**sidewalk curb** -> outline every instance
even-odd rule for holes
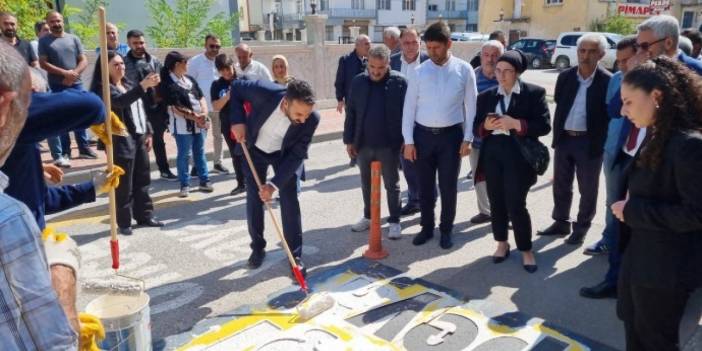
[[[93,167],[74,172],[69,173],[65,175],[60,185],[73,184],[89,181],[92,179],[91,172],[97,170],[101,170],[104,166],[101,164]],[[332,132],[313,136],[312,144],[325,142],[342,138],[343,132],[339,131],[337,132]],[[158,169],[153,153],[149,152],[150,160],[150,168],[152,172]],[[225,144],[223,150],[223,159],[230,159]],[[213,151],[206,152],[206,155],[208,162],[213,160]],[[168,161],[171,165],[175,164],[176,156],[168,156]]]

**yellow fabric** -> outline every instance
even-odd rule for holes
[[[112,135],[126,136],[129,135],[124,124],[120,119],[114,112],[110,112],[110,117],[112,128]],[[106,145],[111,145],[107,136],[105,124],[98,124],[90,127],[91,131]]]
[[[61,232],[57,233],[55,229],[52,227],[46,227],[42,232],[42,239],[45,243],[46,242],[54,241],[58,243],[65,241],[68,237],[67,233]]]
[[[104,184],[100,185],[99,191],[104,193],[108,192],[112,188],[117,188],[119,185],[119,177],[125,174],[125,171],[120,167],[116,165],[113,166],[112,172],[107,174],[107,178]]]
[[[96,316],[85,313],[79,313],[80,329],[80,351],[101,351],[97,344],[105,338],[105,330],[100,320]]]

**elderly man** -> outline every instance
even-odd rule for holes
[[[78,346],[77,332],[79,325],[75,305],[76,279],[74,269],[63,264],[50,265],[40,240],[41,234],[39,228],[25,205],[3,192],[10,180],[0,171],[0,264],[3,268],[0,272],[0,306],[5,319],[0,325],[0,334],[3,349],[14,350],[28,349],[35,350],[76,350]],[[31,85],[26,62],[7,44],[0,42],[0,166],[4,165],[25,122],[30,101]],[[55,294],[52,283],[59,295]]]
[[[658,15],[650,18],[640,24],[637,28],[638,32],[637,37],[637,51],[645,55],[649,58],[654,58],[663,55],[676,59],[698,74],[702,75],[702,62],[684,54],[678,47],[679,33],[680,35],[679,22],[675,17],[667,15]]]
[[[420,194],[429,194],[434,190],[437,176],[441,195],[441,214],[439,227],[441,234],[440,245],[441,249],[449,249],[454,245],[451,238],[456,212],[457,184],[461,158],[470,154],[473,137],[473,122],[475,115],[477,91],[474,72],[468,63],[451,54],[449,50],[452,44],[449,27],[446,23],[439,21],[429,26],[424,35],[430,59],[417,69],[415,78],[410,81],[404,105],[402,129],[405,144],[403,157],[415,163],[420,183]],[[422,195],[420,199],[421,221],[422,230],[413,240],[413,245],[422,245],[434,236],[436,198]]]
[[[392,26],[385,28],[383,32],[383,39],[384,45],[390,49],[392,55],[400,53],[402,49],[401,42],[401,32],[399,28]]]
[[[247,44],[241,43],[235,47],[235,52],[238,62],[235,68],[236,68],[237,77],[255,81],[258,80],[274,81],[267,67],[263,64],[257,61],[253,60],[253,53],[251,48]],[[202,88],[208,90],[211,87],[207,86]]]
[[[126,56],[130,49],[128,45],[123,43],[119,43],[119,29],[115,24],[107,22],[106,24],[106,28],[107,46],[108,50],[115,51],[122,56]],[[96,54],[100,54],[100,47],[95,48]]]
[[[30,66],[34,67],[38,67],[38,61],[36,53],[32,48],[30,42],[20,39],[17,35],[17,20],[14,15],[6,12],[0,12],[0,29],[2,29],[2,38],[16,49]]]
[[[400,149],[403,143],[402,134],[402,108],[407,88],[407,81],[400,73],[390,70],[390,50],[381,44],[370,50],[368,56],[368,71],[355,77],[352,84],[351,96],[348,102],[343,138],[350,158],[357,158],[361,176],[361,185],[364,204],[364,213],[360,221],[352,226],[352,230],[356,232],[368,230],[370,221],[371,162],[381,161],[383,181],[387,194],[388,207],[390,215],[387,221],[389,225],[388,234],[389,239],[399,239],[401,235],[400,214],[400,194],[398,166]]]
[[[559,236],[571,234],[565,242],[572,245],[581,245],[596,213],[597,198],[604,143],[607,135],[608,121],[606,93],[611,74],[598,64],[604,55],[608,44],[605,38],[599,34],[585,34],[577,42],[578,65],[559,74],[556,84],[554,97],[556,104],[552,145],[555,150],[553,190],[554,205],[552,216],[554,223],[546,229],[537,233],[538,235]],[[571,232],[570,212],[573,194],[573,183],[575,175],[577,178],[580,200],[577,220],[573,223]]]
[[[507,48],[507,43],[505,33],[499,30],[498,30],[491,32],[488,38],[489,42],[491,40],[496,40],[500,42],[503,46],[503,48]],[[476,68],[480,66],[481,64],[481,60],[482,52],[478,52],[471,60],[470,63],[472,67]]]
[[[400,35],[400,41],[403,52],[395,54],[390,57],[390,65],[392,69],[403,74],[408,81],[413,79],[416,72],[416,68],[422,63],[429,59],[428,55],[420,50],[421,46],[419,33],[413,28],[403,29]],[[400,155],[401,164],[405,179],[408,185],[408,197],[407,202],[401,210],[401,216],[406,216],[411,215],[420,211],[419,204],[419,182],[414,165],[414,163],[410,162]]]
[[[504,53],[504,46],[499,40],[490,40],[482,45],[480,55],[481,65],[475,69],[476,83],[478,94],[490,88],[498,85],[495,70],[498,58]],[[487,193],[487,189],[486,182],[476,182],[475,187],[476,197],[479,213],[471,218],[470,222],[474,224],[480,224],[490,222],[491,218],[490,205]],[[470,166],[473,170],[477,169],[480,152],[481,141],[479,137],[475,136],[472,143],[472,151],[469,157]]]
[[[188,61],[188,66],[187,70],[188,74],[196,80],[203,93],[208,106],[209,116],[212,123],[213,147],[214,151],[213,156],[214,167],[213,170],[222,174],[228,174],[229,170],[222,165],[223,146],[223,136],[220,123],[219,112],[214,112],[212,105],[212,98],[210,95],[210,90],[212,83],[219,79],[219,73],[215,66],[215,57],[219,54],[221,46],[221,42],[219,38],[209,33],[205,38],[205,51],[195,56]]]

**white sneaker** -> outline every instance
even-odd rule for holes
[[[400,223],[389,223],[388,234],[388,238],[391,239],[396,240],[401,238],[402,227],[401,227]]]
[[[370,220],[364,217],[355,224],[351,226],[351,230],[354,232],[361,232],[366,231],[369,229],[370,225]]]
[[[54,165],[55,165],[62,168],[70,168],[71,166],[69,162],[62,156],[56,160],[54,161]]]
[[[179,194],[180,199],[181,198],[184,198],[189,196],[189,190],[190,190],[188,186],[183,186],[185,187],[181,187]]]

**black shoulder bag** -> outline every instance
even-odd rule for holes
[[[543,175],[546,171],[549,165],[550,159],[550,155],[547,147],[536,138],[526,137],[518,137],[515,135],[510,133],[519,145],[520,152],[530,166],[535,170],[538,175]],[[504,105],[503,96],[500,96],[499,103],[504,115],[507,110]]]

